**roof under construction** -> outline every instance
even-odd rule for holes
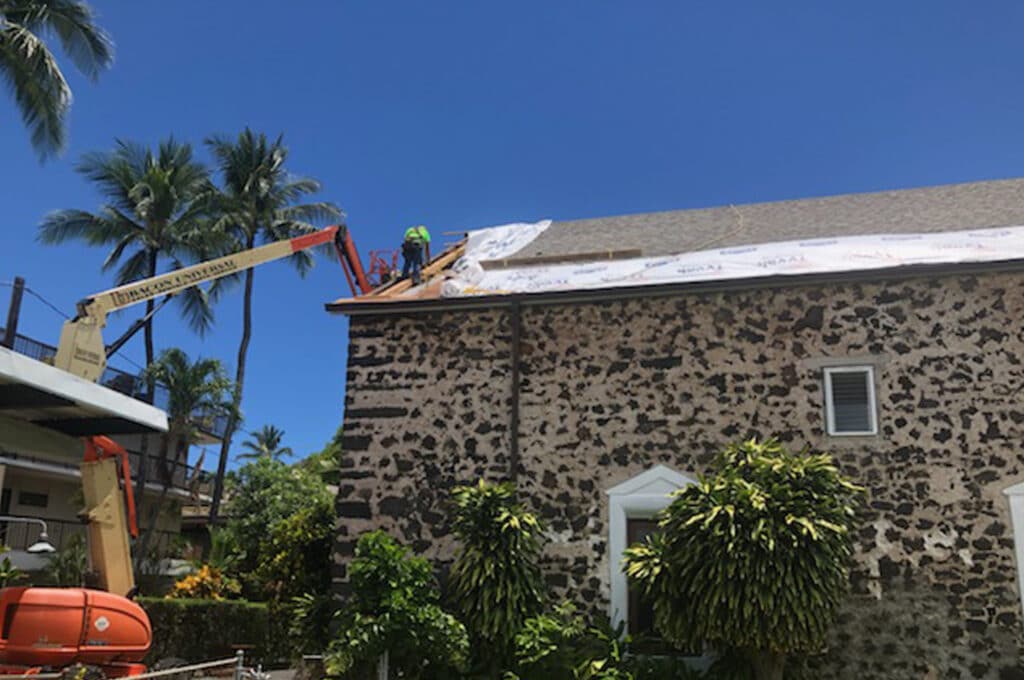
[[[422,286],[412,286],[408,279],[391,283],[360,297],[329,302],[327,310],[351,313],[385,312],[422,307],[430,300],[432,307],[464,304],[468,296],[496,300],[511,294],[565,293],[587,289],[591,296],[615,289],[702,283],[720,279],[758,281],[780,275],[838,275],[857,271],[1014,260],[1024,258],[1024,230],[996,230],[992,228],[1024,226],[1024,178],[911,189],[578,220],[514,225],[471,232],[425,266]]]

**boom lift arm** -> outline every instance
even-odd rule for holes
[[[128,454],[121,445],[104,436],[93,436],[85,438],[85,454],[80,466],[85,504],[85,514],[88,524],[88,542],[93,568],[99,573],[101,589],[123,596],[131,597],[135,587],[128,533],[137,538],[138,531]],[[118,476],[124,483],[124,503]]]
[[[351,284],[353,274],[360,289],[370,290],[346,225],[335,225],[306,235],[273,243],[208,261],[98,293],[79,302],[76,317],[64,323],[54,363],[57,367],[94,382],[99,380],[106,366],[107,350],[101,337],[108,313],[157,297],[173,295],[193,286],[236,273],[260,264],[282,258],[312,247],[333,242]],[[130,335],[126,334],[111,347],[115,352]],[[135,324],[129,333],[137,331],[143,324]]]

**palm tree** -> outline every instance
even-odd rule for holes
[[[76,167],[78,172],[96,184],[107,201],[96,213],[73,209],[57,211],[48,215],[40,226],[39,238],[43,243],[56,244],[75,239],[84,241],[90,245],[112,247],[101,268],[106,271],[116,266],[115,283],[121,285],[157,275],[163,259],[173,268],[181,268],[188,260],[204,259],[210,248],[210,243],[200,243],[200,239],[209,239],[209,231],[200,229],[206,198],[212,187],[206,167],[193,159],[191,145],[176,142],[172,137],[162,142],[156,152],[138,144],[116,140],[114,151],[86,153]],[[183,315],[193,329],[202,334],[210,327],[213,317],[207,294],[194,286],[177,297]],[[157,302],[152,299],[146,302],[145,349],[147,366],[154,362],[153,313]]]
[[[293,450],[289,447],[280,446],[285,432],[273,425],[264,425],[261,429],[249,433],[253,438],[243,442],[242,446],[247,452],[238,455],[237,460],[251,460],[265,457],[276,460],[294,455]]]
[[[217,217],[215,231],[231,236],[234,251],[254,248],[258,241],[265,242],[280,240],[315,231],[313,222],[339,217],[342,212],[333,204],[322,202],[299,204],[300,199],[321,190],[317,180],[291,176],[284,167],[288,152],[281,136],[270,142],[264,133],[255,133],[247,128],[234,139],[216,135],[206,140],[220,172],[223,186],[216,202]],[[243,328],[237,356],[234,399],[235,413],[239,412],[243,392],[247,353],[252,331],[252,304],[254,268],[245,271],[243,302]],[[221,447],[211,507],[210,522],[215,523],[223,491],[224,478],[232,438],[238,423],[235,417],[229,416]],[[313,256],[307,251],[300,251],[291,256],[290,261],[303,276],[313,266]]]
[[[193,362],[183,350],[174,348],[165,350],[146,370],[145,377],[166,387],[168,394],[168,428],[158,460],[163,489],[160,496],[150,512],[147,528],[140,539],[136,557],[144,560],[150,538],[165,497],[174,480],[174,470],[178,465],[186,463],[189,447],[197,441],[203,425],[212,419],[233,414],[232,383],[219,360],[200,358]]]
[[[65,121],[72,99],[72,93],[53,53],[41,36],[49,34],[55,37],[72,63],[85,75],[94,81],[113,62],[113,45],[109,37],[95,22],[95,16],[89,4],[74,0],[0,0],[0,72],[8,83],[24,123],[30,132],[32,146],[42,160],[63,150],[66,140]]]

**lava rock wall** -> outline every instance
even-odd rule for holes
[[[1024,275],[1007,273],[752,290],[571,305],[521,307],[518,391],[513,382],[512,310],[462,311],[403,316],[355,317],[351,321],[336,565],[337,586],[343,591],[355,540],[365,530],[382,527],[437,563],[442,576],[455,548],[447,523],[446,504],[452,486],[480,479],[516,479],[524,501],[547,525],[544,571],[556,598],[570,598],[604,615],[609,607],[609,574],[621,556],[608,554],[608,489],[658,464],[697,478],[727,443],[751,436],[776,436],[792,447],[830,451],[846,475],[869,490],[860,523],[852,590],[826,655],[812,662],[823,678],[1015,678],[1022,627],[1011,519],[1003,490],[1024,480]],[[826,436],[822,367],[847,363],[875,367],[879,435],[867,437]],[[520,420],[516,433],[510,430],[516,401]],[[510,456],[516,436],[519,461]]]

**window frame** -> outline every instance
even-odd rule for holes
[[[607,490],[609,515],[607,528],[610,572],[609,615],[613,628],[624,622],[628,627],[629,613],[628,583],[622,564],[622,556],[628,545],[627,527],[628,519],[651,519],[672,502],[671,494],[689,484],[695,484],[696,480],[679,473],[663,465],[657,465]]]
[[[45,509],[49,507],[49,492],[41,492],[24,489],[17,489],[16,502],[18,506],[36,509]]]
[[[830,366],[823,367],[826,416],[826,431],[829,437],[877,436],[879,432],[875,375],[875,366],[868,364],[856,364],[852,365]],[[837,431],[835,425],[835,407],[833,397],[832,375],[836,373],[864,373],[867,377],[868,395],[868,409],[869,429],[861,431]]]

